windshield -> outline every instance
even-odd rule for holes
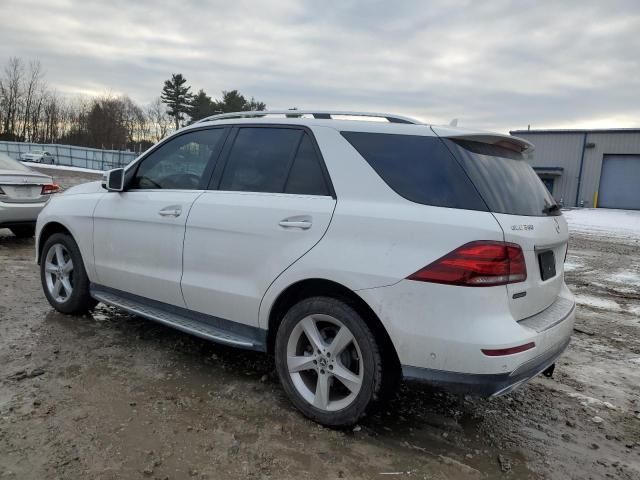
[[[0,153],[0,170],[14,170],[24,172],[31,172],[31,170],[17,161],[12,159],[7,155],[3,153]]]
[[[525,160],[523,154],[506,148],[484,143],[469,141],[454,141],[448,140],[448,144],[461,162],[467,173],[492,212],[516,215],[533,216],[560,215],[560,208],[531,166]]]

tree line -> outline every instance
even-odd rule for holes
[[[165,84],[161,94],[147,105],[139,105],[127,95],[104,94],[96,96],[78,96],[71,98],[61,95],[47,84],[43,67],[39,61],[26,62],[19,58],[11,57],[0,72],[0,140],[40,143],[58,143],[96,148],[117,149],[138,151],[146,149],[175,129],[208,116],[218,113],[245,110],[265,110],[265,104],[252,98],[248,100],[236,90],[223,91],[220,100],[212,99],[202,88],[194,95],[182,74],[174,74]]]
[[[173,118],[176,130],[185,119],[185,114],[193,122],[215,114],[242,111],[259,111],[267,109],[265,104],[256,100],[252,97],[248,100],[236,90],[228,91],[223,91],[221,100],[213,100],[202,88],[194,95],[191,91],[191,87],[187,85],[187,81],[181,73],[173,74],[170,79],[165,81],[160,100],[167,105],[169,115]]]

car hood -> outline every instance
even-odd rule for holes
[[[106,191],[102,186],[102,181],[95,181],[77,185],[67,189],[63,193],[63,195],[71,195],[86,194],[106,192]]]

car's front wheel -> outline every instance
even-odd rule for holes
[[[97,303],[89,294],[89,282],[78,246],[71,236],[63,233],[56,233],[47,239],[44,245],[40,264],[41,276],[41,281],[45,295],[52,306],[60,312],[70,314],[80,314],[92,309]]]
[[[345,302],[329,297],[315,297],[302,300],[288,311],[278,329],[275,348],[276,366],[283,388],[294,405],[306,416],[325,425],[335,427],[353,425],[362,417],[377,398],[382,381],[382,359],[373,333],[359,314]]]

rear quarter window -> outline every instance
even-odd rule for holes
[[[385,182],[390,188],[403,197],[414,202],[427,205],[452,208],[486,211],[487,207],[463,169],[441,139],[438,137],[342,131],[342,135],[358,152]]]
[[[503,147],[479,142],[444,140],[458,158],[489,208],[491,212],[525,216],[561,215],[561,212],[555,201],[531,166],[527,162],[523,154]]]

